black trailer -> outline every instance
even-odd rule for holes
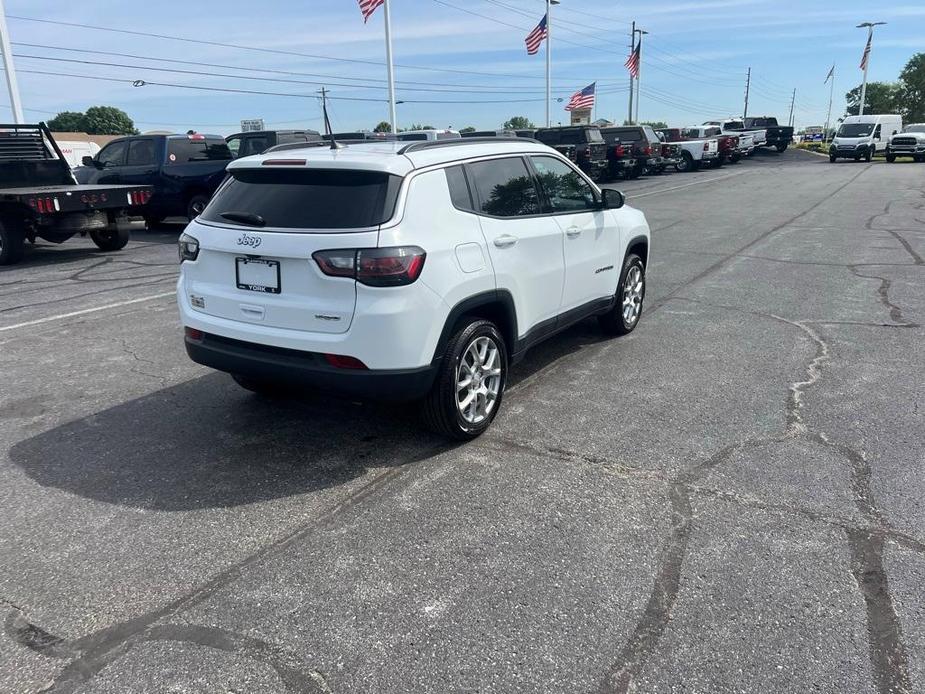
[[[26,239],[33,243],[39,238],[54,243],[61,243],[77,234],[84,236],[88,234],[97,246],[104,251],[114,251],[123,248],[129,240],[129,214],[141,216],[151,193],[149,186],[101,185],[79,185],[45,123],[32,124],[0,124],[0,265],[14,264],[21,259]]]

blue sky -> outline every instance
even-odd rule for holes
[[[141,130],[161,129],[232,133],[242,118],[263,117],[270,127],[321,127],[320,106],[314,91],[328,84],[335,130],[370,128],[387,117],[382,9],[365,26],[355,0],[268,0],[258,3],[235,0],[162,1],[149,4],[111,0],[5,0],[27,118],[46,119],[61,110],[81,110],[99,103],[125,108]],[[876,33],[869,79],[892,81],[915,50],[925,50],[925,3],[901,0],[876,6],[857,0],[812,2],[741,0],[649,0],[643,4],[605,0],[564,0],[553,9],[553,97],[563,99],[594,80],[600,90],[595,116],[618,120],[626,117],[628,76],[624,67],[632,19],[649,32],[644,45],[640,118],[684,125],[741,112],[747,67],[752,67],[753,85],[748,112],[787,118],[792,88],[797,88],[795,119],[797,126],[822,124],[829,93],[822,81],[834,61],[837,73],[834,115],[843,113],[845,92],[860,82],[858,65],[866,35],[854,26],[864,19],[889,22]],[[539,124],[544,118],[544,56],[527,56],[522,40],[544,13],[544,0],[391,0],[392,14],[400,126],[418,122],[437,126],[496,128],[511,115],[526,115]],[[206,44],[31,21],[26,18],[86,24],[212,42]],[[568,121],[563,102],[553,102],[553,120]],[[133,79],[177,85],[132,87]],[[227,93],[208,89],[272,92],[268,94]],[[5,91],[0,106],[9,115]]]

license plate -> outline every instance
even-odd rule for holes
[[[236,262],[236,282],[239,289],[265,293],[280,294],[280,265],[278,261],[271,260],[237,257]]]

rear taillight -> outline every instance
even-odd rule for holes
[[[651,146],[647,145],[642,149],[642,153],[647,156],[651,155]]]
[[[616,145],[614,149],[615,156],[618,157],[624,157],[625,155],[625,151],[622,145]]]
[[[355,369],[366,370],[368,367],[360,360],[354,357],[344,355],[328,354],[324,354],[323,357],[330,366],[343,369]]]
[[[314,259],[323,273],[329,276],[351,278],[369,286],[385,287],[411,284],[420,276],[426,256],[425,250],[415,246],[398,247],[366,249],[345,249],[318,251],[313,254]]]
[[[179,259],[181,263],[185,261],[195,261],[198,257],[200,246],[198,240],[194,237],[184,232],[180,236],[178,240],[178,249]]]
[[[202,341],[204,337],[204,333],[200,330],[194,328],[188,327],[184,327],[185,336],[189,339],[197,341]]]
[[[703,151],[709,151],[709,142],[705,142],[704,146],[703,147]]]

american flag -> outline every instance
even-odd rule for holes
[[[359,6],[364,19],[364,23],[368,22],[369,17],[373,14],[378,7],[384,4],[385,0],[358,0]]]
[[[595,99],[595,89],[596,83],[592,83],[583,89],[573,94],[565,108],[566,111],[581,110],[593,108]]]
[[[636,78],[639,76],[640,54],[641,44],[636,46],[625,63],[625,67],[628,68],[632,78]]]
[[[528,54],[533,55],[537,53],[543,40],[547,38],[547,16],[545,15],[537,26],[527,35],[525,42]]]
[[[824,80],[824,84],[828,83],[829,80],[834,78],[835,69],[835,65],[833,64],[832,68],[830,70],[827,75],[826,79]]]
[[[867,67],[870,53],[871,49],[871,42],[872,36],[869,35],[862,57],[859,68],[864,71]]]

